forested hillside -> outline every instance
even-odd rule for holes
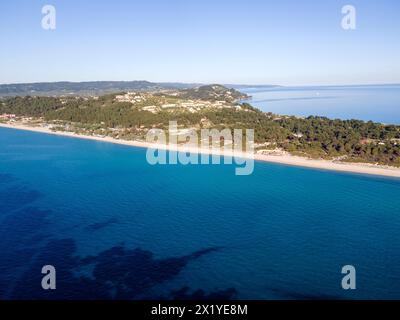
[[[3,98],[0,102],[0,114],[13,114],[20,116],[37,118],[44,122],[59,121],[61,127],[67,125],[86,133],[111,135],[126,139],[142,139],[147,130],[153,127],[162,128],[168,126],[170,120],[176,120],[181,127],[206,128],[240,128],[255,129],[255,142],[263,148],[269,149],[280,148],[295,154],[321,158],[339,158],[345,161],[358,161],[400,166],[400,126],[390,125],[354,120],[333,120],[321,117],[314,117],[302,118],[276,115],[263,112],[246,103],[235,102],[216,108],[211,104],[191,112],[182,107],[170,108],[163,108],[161,103],[177,103],[182,103],[182,98],[150,94],[137,103],[117,101],[115,93],[95,98],[69,97],[65,98],[47,97],[23,97]],[[150,104],[158,110],[153,112],[143,110]],[[187,95],[188,91],[184,91],[184,98],[198,98]]]

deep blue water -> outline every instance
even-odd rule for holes
[[[400,299],[400,180],[330,172],[263,163],[257,163],[253,174],[249,176],[235,176],[233,167],[228,165],[188,166],[177,165],[149,166],[143,149],[0,128],[0,299],[29,298],[108,298],[187,298],[212,296],[239,299],[253,299],[384,298]],[[54,292],[41,290],[41,267],[47,263],[57,268],[57,288]],[[357,272],[357,289],[352,291],[341,290],[341,267],[348,264],[355,265]]]
[[[390,124],[400,124],[400,85],[370,85],[368,86],[319,86],[297,87],[269,87],[243,88],[239,90],[247,93],[253,97],[250,103],[264,111],[287,115],[307,116],[314,115],[325,116],[330,118],[370,120]]]

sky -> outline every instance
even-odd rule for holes
[[[312,85],[400,83],[400,0],[274,0],[140,0],[43,0],[0,0],[0,83],[14,83],[60,81],[145,80],[157,82],[178,82],[244,84]],[[349,4],[356,8],[356,30],[346,30],[342,28],[342,7]],[[56,30],[42,29],[42,7],[48,4],[56,8]]]

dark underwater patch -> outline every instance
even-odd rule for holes
[[[0,172],[0,185],[5,183],[9,183],[15,180],[15,178],[10,174],[1,174]]]
[[[116,218],[111,218],[103,222],[95,223],[92,224],[87,226],[85,229],[88,231],[97,231],[107,227],[118,222],[118,219]]]
[[[75,241],[71,239],[56,239],[57,236],[50,232],[50,216],[54,213],[50,210],[43,210],[31,205],[42,196],[40,192],[16,183],[12,176],[0,174],[0,233],[1,237],[0,246],[0,299],[21,299],[25,300],[38,299],[61,300],[120,299],[155,299],[160,297],[148,296],[152,288],[175,278],[190,262],[221,249],[216,247],[207,248],[187,255],[162,259],[155,258],[153,253],[139,248],[133,249],[127,248],[123,245],[115,246],[96,255],[83,258],[76,255],[77,250]],[[196,299],[231,298],[237,292],[233,289],[224,290],[207,293],[200,289],[192,292],[188,286],[179,290],[171,292],[165,299]],[[41,271],[44,265],[52,265],[56,268],[57,280],[57,290],[47,291],[42,289],[41,284],[43,275]],[[115,218],[111,218],[106,221],[94,223],[86,227],[86,231],[98,231],[119,221]]]
[[[30,264],[34,261],[35,255],[39,252],[41,247],[45,244],[50,235],[47,230],[49,223],[47,219],[51,211],[46,211],[33,207],[29,207],[22,210],[16,211],[5,216],[0,222],[0,236],[1,234],[0,249],[1,256],[0,263],[0,298],[6,298],[8,293],[17,281],[20,276],[25,270],[29,269]]]
[[[21,185],[16,185],[18,186],[13,186],[0,190],[0,216],[10,212],[14,210],[20,209],[26,206],[31,204],[35,201],[41,196],[40,192],[33,190]]]
[[[128,249],[121,245],[104,251],[97,255],[84,258],[76,257],[76,243],[71,239],[51,240],[41,251],[30,268],[19,280],[11,296],[12,299],[76,299],[80,300],[101,299],[116,299],[123,300],[153,298],[145,295],[151,288],[174,278],[183,270],[188,263],[202,256],[218,250],[218,248],[210,248],[198,251],[185,256],[162,259],[155,259],[152,252],[139,249]],[[43,266],[50,264],[56,268],[57,276],[57,290],[44,291],[41,287],[41,281],[42,277],[41,270]],[[171,293],[169,299],[182,298],[209,298],[203,291],[199,290],[191,294],[188,293],[189,289]],[[91,275],[82,275],[79,271],[86,266],[93,266],[93,271]],[[225,292],[216,292],[210,297],[233,295],[233,289]]]

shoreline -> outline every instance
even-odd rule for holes
[[[185,152],[193,152],[199,154],[205,154],[225,156],[232,156],[240,158],[251,159],[258,161],[314,169],[319,169],[331,171],[353,173],[380,176],[400,178],[400,168],[363,163],[343,163],[330,160],[320,160],[310,159],[303,157],[288,155],[268,155],[260,154],[240,153],[226,152],[222,149],[218,150],[187,147],[180,145],[164,145],[139,141],[129,140],[120,140],[109,137],[98,137],[87,135],[79,135],[71,132],[53,131],[49,129],[41,127],[26,126],[19,124],[14,125],[12,124],[0,123],[0,127],[11,129],[22,130],[34,132],[96,141],[135,147],[144,148],[160,149],[172,151]]]

